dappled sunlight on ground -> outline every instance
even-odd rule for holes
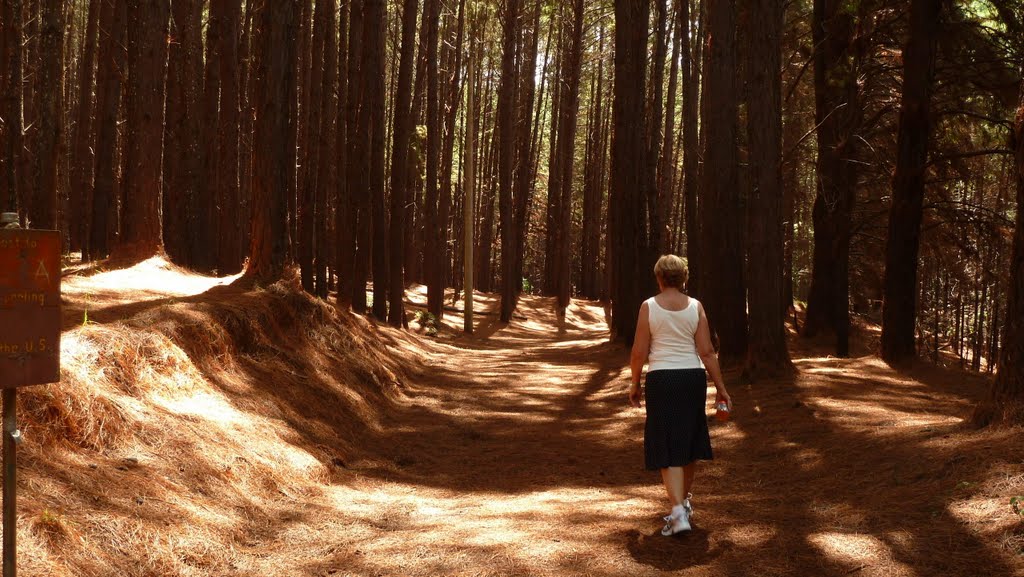
[[[1009,497],[1024,494],[1023,432],[1019,429],[975,432],[961,425],[986,385],[983,379],[943,370],[894,371],[874,357],[832,359],[817,344],[793,341],[799,375],[791,380],[744,384],[735,370],[727,373],[736,408],[729,423],[709,421],[716,460],[700,465],[694,492],[694,530],[670,540],[658,534],[668,508],[658,474],[642,470],[643,410],[628,406],[628,350],[610,342],[602,304],[575,300],[562,318],[550,298],[524,295],[510,324],[499,323],[497,295],[475,294],[476,334],[463,335],[462,300],[449,290],[437,337],[428,336],[414,315],[426,306],[426,288],[414,285],[408,293],[410,331],[395,330],[296,293],[294,280],[251,291],[152,260],[122,271],[87,271],[66,276],[63,384],[25,390],[19,406],[27,441],[22,453],[23,574],[161,576],[379,576],[602,577],[680,575],[693,576],[1024,577],[1024,523],[1009,510]]]

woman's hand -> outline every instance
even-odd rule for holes
[[[718,387],[716,394],[716,404],[720,401],[726,401],[729,411],[732,412],[733,408],[733,404],[730,396],[724,387]]]
[[[631,385],[629,392],[629,398],[630,404],[634,407],[639,408],[641,405],[641,395],[642,397],[641,387],[639,383],[634,382]]]

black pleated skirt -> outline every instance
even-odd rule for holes
[[[648,373],[646,379],[646,419],[644,445],[646,469],[651,470],[684,466],[696,460],[709,460],[713,458],[705,410],[706,398],[706,371],[702,369],[677,369],[673,370],[658,370]]]

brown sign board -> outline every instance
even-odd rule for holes
[[[61,237],[58,231],[0,229],[0,389],[58,382],[60,378],[61,296]]]

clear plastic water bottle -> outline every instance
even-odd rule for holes
[[[728,403],[724,400],[718,399],[715,406],[716,412],[716,420],[724,422],[729,420],[730,414]]]

